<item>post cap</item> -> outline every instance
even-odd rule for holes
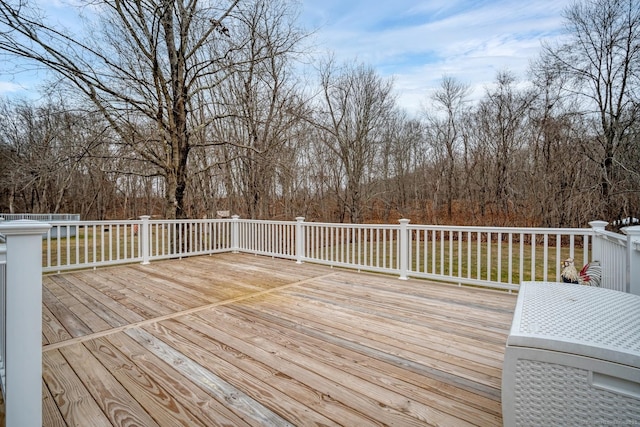
[[[589,224],[593,229],[600,230],[604,230],[607,225],[610,224],[606,221],[598,220],[594,221],[589,222]]]
[[[640,236],[640,226],[629,226],[621,229],[624,233],[630,236]]]
[[[41,235],[47,232],[51,228],[50,224],[32,220],[17,220],[13,221],[4,221],[0,223],[0,233],[7,235]]]

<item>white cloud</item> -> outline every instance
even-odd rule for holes
[[[436,0],[425,2],[402,0],[389,1],[385,0],[346,2],[331,0],[303,0],[303,19],[322,16],[325,25],[320,28],[317,39],[327,48],[334,51],[338,59],[348,61],[356,58],[377,68],[382,75],[394,75],[401,105],[414,112],[430,90],[438,85],[443,74],[448,74],[468,84],[481,93],[483,87],[494,80],[498,71],[508,69],[524,80],[529,62],[538,55],[542,38],[557,37],[562,28],[562,11],[572,0],[539,0],[535,2],[522,2],[518,0],[499,0],[479,2],[470,0]]]
[[[18,92],[24,89],[21,85],[11,82],[4,81],[0,81],[0,95],[9,93]]]
[[[309,29],[318,28],[314,44],[318,51],[332,50],[339,61],[359,61],[374,66],[382,76],[394,78],[401,105],[411,112],[417,112],[420,104],[438,84],[443,75],[450,75],[475,89],[474,97],[482,96],[483,88],[494,81],[497,72],[507,69],[515,73],[518,78],[525,79],[529,63],[539,52],[541,39],[557,37],[562,27],[562,11],[573,0],[540,0],[525,2],[518,0],[432,0],[426,1],[404,0],[301,0],[301,24]],[[69,21],[69,7],[88,4],[79,0],[37,0],[60,24],[78,29],[77,21]],[[0,94],[27,90],[23,86],[6,81],[0,83]],[[0,71],[0,79],[11,80],[7,74]],[[43,79],[29,79],[21,75],[21,80],[31,82]]]

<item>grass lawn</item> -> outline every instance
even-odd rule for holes
[[[66,237],[66,230],[62,229],[59,233],[62,237],[43,240],[43,266],[49,266],[82,264],[139,257],[139,238],[132,225],[113,225],[104,227],[92,226],[77,226],[75,236]]]
[[[518,284],[522,281],[543,280],[545,270],[547,280],[554,281],[561,268],[561,262],[570,256],[570,247],[547,246],[547,262],[545,266],[545,248],[543,244],[533,246],[529,243],[523,244],[521,249],[519,242],[513,242],[509,258],[509,242],[503,242],[499,245],[495,240],[489,244],[485,241],[471,241],[471,245],[466,239],[462,242],[445,240],[418,242],[413,240],[411,250],[410,270],[415,272],[493,281]],[[338,263],[351,263],[364,266],[396,269],[398,249],[396,240],[384,242],[357,241],[316,248],[311,252],[314,257]],[[578,270],[582,267],[583,247],[575,244],[573,255]]]
[[[67,231],[63,226],[59,231],[60,238],[43,239],[43,266],[83,265],[83,264],[125,260],[133,260],[142,256],[137,225],[133,224],[113,224],[111,225],[83,225],[75,226],[75,235],[68,236]],[[151,237],[150,255],[176,254],[203,251],[209,248],[223,247],[228,244],[224,238],[224,233],[219,229],[206,227],[183,223],[171,225],[167,227],[151,225],[150,229]]]

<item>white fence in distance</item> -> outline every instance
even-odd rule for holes
[[[1,218],[7,221],[24,220],[28,220],[44,222],[55,221],[80,221],[80,214],[55,214],[51,213],[43,214],[21,213],[0,213],[0,218]]]

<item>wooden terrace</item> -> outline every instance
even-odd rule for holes
[[[45,426],[239,426],[292,425],[501,426],[501,377],[504,349],[517,296],[500,291],[463,287],[352,271],[261,256],[229,253],[50,275],[43,277],[43,422]]]

